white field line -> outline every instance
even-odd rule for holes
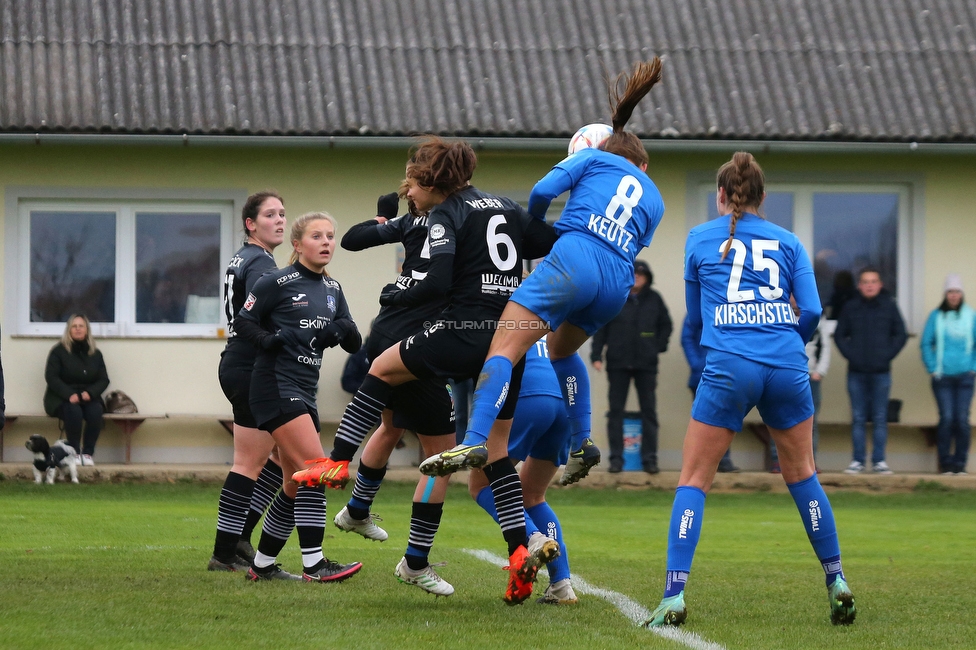
[[[578,593],[594,595],[603,599],[615,606],[619,611],[635,625],[639,626],[651,616],[651,611],[622,594],[616,592],[591,585],[575,573],[571,577],[574,590]],[[651,632],[695,650],[725,650],[724,646],[706,640],[694,633],[683,631],[676,627],[667,626],[647,629]],[[507,560],[485,550],[464,549],[464,551],[477,558],[500,567],[507,565]]]

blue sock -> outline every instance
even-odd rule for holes
[[[697,544],[699,540],[706,494],[700,489],[690,486],[679,486],[676,490],[669,527],[667,557],[667,576],[664,597],[671,597],[682,591],[688,578]]]
[[[559,556],[547,565],[551,584],[570,577],[570,570],[567,552],[564,542],[560,523],[556,515],[547,502],[543,502],[525,510],[529,517],[542,533],[558,542],[560,551]]]
[[[497,523],[499,521],[494,501],[494,497],[490,487],[486,486],[480,490],[475,500]],[[529,536],[536,532],[542,532],[537,526],[536,522],[532,519],[527,510],[523,509],[525,518],[526,535]]]
[[[483,366],[474,394],[472,404],[472,411],[468,424],[468,429],[465,434],[463,444],[468,445],[482,444],[486,442],[489,433],[506,399],[511,381],[513,365],[507,358],[500,356],[493,356],[487,360]]]
[[[590,437],[591,423],[590,385],[588,372],[585,364],[577,352],[568,357],[553,361],[551,364],[559,380],[572,432],[570,450],[576,450],[581,448],[584,440]]]
[[[835,521],[831,506],[816,474],[813,474],[810,478],[787,486],[799,511],[809,539],[824,570],[828,587],[839,577],[843,578],[839,544]]]
[[[497,512],[495,508],[493,495],[489,487],[486,486],[480,490],[475,500],[479,506],[489,514],[497,523],[498,519]]]

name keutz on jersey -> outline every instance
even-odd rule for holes
[[[631,252],[629,246],[635,236],[624,228],[632,216],[632,210],[638,203],[643,195],[644,190],[640,183],[634,176],[625,175],[619,183],[616,193],[607,206],[606,215],[590,214],[587,227],[590,231],[616,245],[624,252]]]

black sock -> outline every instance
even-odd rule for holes
[[[442,516],[443,508],[443,503],[433,503],[413,502],[408,545],[405,556],[408,567],[415,571],[423,569],[430,564],[428,558]]]
[[[236,472],[229,472],[219,497],[217,527],[214,546],[213,555],[223,562],[232,562],[236,555],[236,547],[245,522],[253,490],[256,482]]]
[[[367,518],[372,504],[385,476],[387,470],[385,466],[379,469],[370,467],[360,461],[355,484],[347,508],[349,513],[354,519],[362,520]]]
[[[283,491],[279,491],[269,507],[266,514],[257,551],[270,557],[276,557],[284,547],[295,525],[295,518],[294,514],[295,500],[288,497]]]
[[[335,461],[344,460],[351,460],[370,430],[379,423],[384,407],[389,402],[392,386],[372,375],[368,375],[346,409],[339,424],[330,458]]]
[[[267,508],[270,504],[283,483],[283,479],[281,467],[269,458],[260,473],[255,484],[246,520],[240,536],[242,540],[249,541],[254,530]]]
[[[295,502],[295,525],[298,535],[299,543],[303,559],[303,566],[307,569],[317,566],[322,559],[322,544],[324,537],[326,518],[326,507],[325,486],[316,487],[298,487]]]
[[[484,466],[483,470],[489,481],[494,500],[499,523],[504,537],[507,542],[510,556],[520,546],[526,544],[527,540],[523,506],[523,496],[519,477],[510,459],[506,457]]]

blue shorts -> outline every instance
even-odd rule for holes
[[[590,337],[617,315],[625,303],[634,282],[634,269],[632,263],[593,242],[589,238],[564,234],[558,240],[548,255],[512,295],[511,300],[528,309],[545,321],[555,331],[564,321],[583,329]]]
[[[692,408],[691,417],[705,424],[729,429],[736,432],[741,431],[744,418],[753,407],[757,408],[766,425],[775,429],[787,429],[813,416],[814,411],[808,371],[794,368],[776,368],[755,362],[733,354],[708,350],[705,366]]]
[[[568,461],[569,445],[571,430],[562,398],[548,395],[520,395],[516,409],[509,441],[509,456],[522,462],[529,456],[541,460],[551,461],[557,466],[563,465]]]

